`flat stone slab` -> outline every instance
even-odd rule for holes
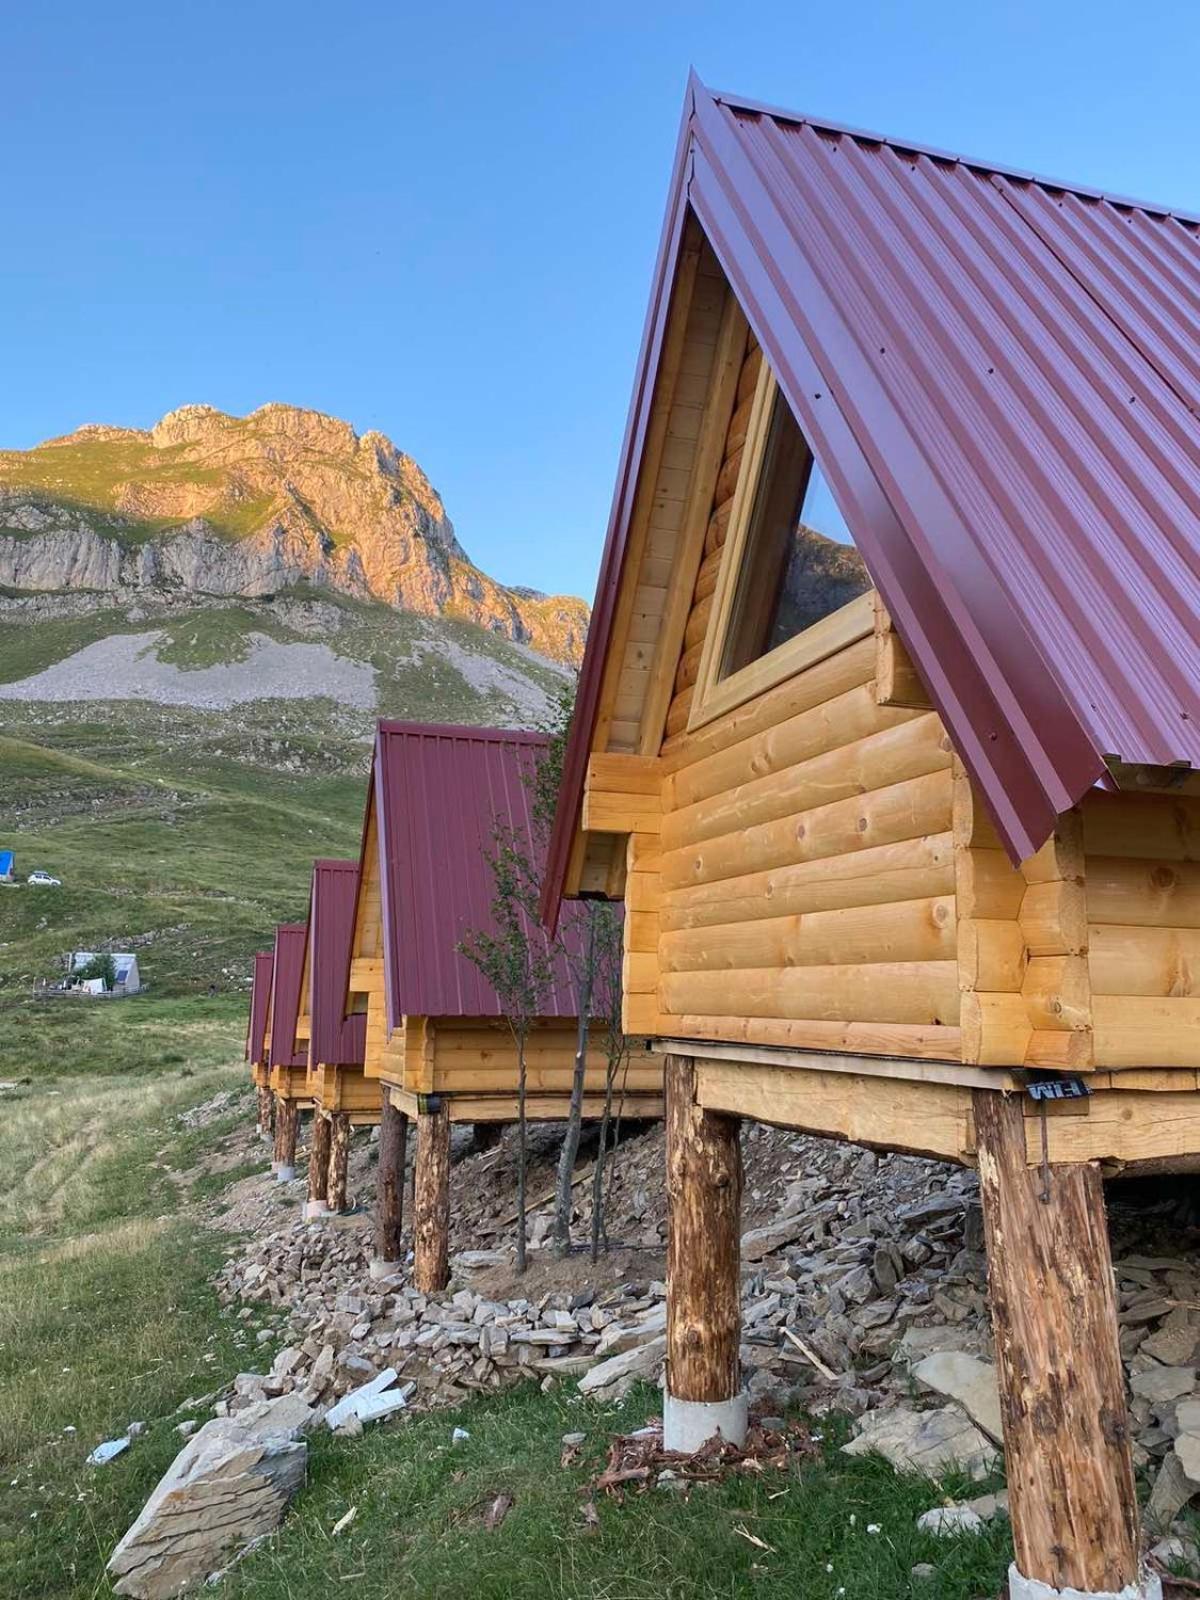
[[[295,1408],[275,1415],[269,1402],[237,1416],[213,1419],[188,1440],[107,1563],[116,1593],[140,1600],[168,1600],[198,1587],[239,1548],[274,1531],[305,1478],[307,1447],[294,1423]]]
[[[956,1406],[949,1406],[920,1413],[904,1407],[868,1412],[860,1420],[860,1432],[856,1438],[842,1448],[844,1453],[855,1456],[879,1453],[897,1469],[938,1478],[953,1468],[961,1468],[976,1480],[987,1475],[998,1457],[994,1444]]]
[[[1003,1439],[1000,1402],[996,1369],[989,1363],[962,1352],[944,1352],[928,1356],[912,1368],[913,1377],[929,1388],[957,1402],[978,1426],[1000,1445]]]
[[[593,1366],[578,1382],[581,1393],[597,1393],[627,1379],[652,1376],[665,1357],[666,1339],[664,1334]]]

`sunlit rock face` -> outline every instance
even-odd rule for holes
[[[378,431],[359,434],[344,421],[302,408],[273,403],[240,418],[197,404],[171,411],[149,431],[91,424],[28,451],[0,452],[0,585],[11,589],[116,591],[153,587],[224,596],[261,596],[303,582],[427,615],[453,616],[482,626],[563,663],[578,663],[589,616],[582,600],[500,585],[470,563],[439,496],[417,463]]]

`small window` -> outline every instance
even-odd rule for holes
[[[789,406],[764,361],[747,430],[722,560],[698,673],[689,727],[698,727],[873,631],[871,580],[824,477]]]
[[[724,679],[779,647],[871,588],[870,581],[827,484],[782,394],[776,389],[743,546],[743,553],[719,675]]]

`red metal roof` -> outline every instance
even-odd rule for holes
[[[295,1032],[299,1009],[306,931],[306,923],[280,924],[276,931],[272,979],[270,1065],[294,1068],[307,1066],[307,1050],[296,1048]]]
[[[676,252],[687,207],[695,212],[823,469],[869,569],[1014,857],[1026,858],[1049,836],[1055,817],[1106,776],[1105,757],[1148,764],[1200,763],[1200,230],[1193,218],[717,95],[693,79],[587,653],[548,878],[548,907],[562,884],[580,799]]]
[[[253,973],[245,1051],[246,1059],[253,1064],[261,1063],[264,1059],[265,1026],[272,979],[273,961],[273,952],[259,952],[254,955]]]
[[[389,1028],[406,1015],[447,1016],[500,1016],[503,1010],[494,989],[456,946],[472,931],[495,932],[490,909],[494,883],[488,861],[495,825],[510,826],[535,860],[537,853],[527,783],[547,742],[543,735],[519,731],[379,722],[371,777],[380,860]],[[544,1017],[575,1017],[575,999],[566,963],[560,959]],[[529,938],[545,941],[544,929],[531,924]]]
[[[308,925],[311,942],[309,975],[312,1059],[323,1065],[362,1065],[365,1054],[366,1013],[345,1015],[346,988],[353,932],[359,868],[359,862],[323,859],[314,862]]]

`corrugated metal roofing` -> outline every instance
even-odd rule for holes
[[[496,824],[512,828],[525,848],[536,855],[528,780],[547,739],[536,733],[381,721],[377,731],[371,782],[380,856],[389,1025],[394,1027],[404,1015],[447,1016],[501,1016],[501,1001],[474,964],[456,949],[469,932],[495,932],[490,906],[494,883],[488,862]],[[566,964],[560,961],[543,1016],[574,1017],[576,1003]],[[529,938],[545,941],[544,929],[530,925]]]
[[[359,862],[323,859],[314,863],[308,926],[311,945],[309,973],[312,1059],[322,1065],[360,1065],[364,1062],[366,1013],[345,1015],[345,1002],[353,932],[359,868]]]
[[[270,1065],[297,1068],[307,1065],[307,1049],[296,1049],[295,1031],[298,1017],[306,932],[306,923],[280,924],[276,931],[272,977]]]
[[[273,952],[258,952],[254,957],[246,1045],[246,1059],[253,1064],[261,1063],[264,1058],[265,1029],[272,977],[273,963]]]
[[[1015,857],[1024,858],[1045,842],[1055,819],[1107,773],[1105,761],[1200,764],[1200,232],[1195,219],[714,94],[693,79],[656,285],[584,670],[551,873],[560,885],[578,808],[644,428],[682,218],[690,205],[710,241],[832,488],[871,574]]]

